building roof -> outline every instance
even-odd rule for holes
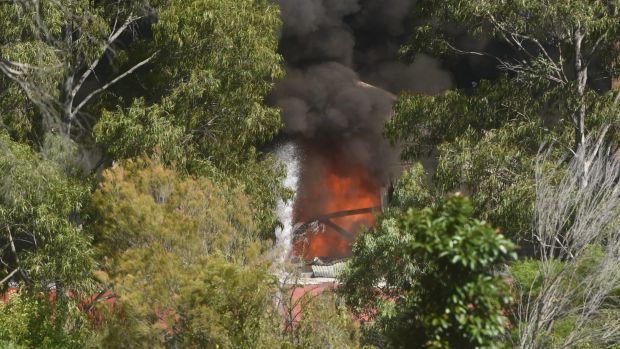
[[[343,270],[345,266],[345,262],[339,262],[329,265],[312,265],[311,268],[313,273],[313,277],[318,278],[331,278],[336,279]]]

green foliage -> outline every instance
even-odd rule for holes
[[[401,177],[395,185],[392,200],[390,205],[405,209],[410,207],[419,208],[423,208],[429,206],[433,203],[435,194],[429,187],[427,174],[421,164],[417,163],[405,169]]]
[[[87,278],[92,262],[88,237],[68,218],[73,214],[79,212],[88,193],[87,187],[65,176],[61,168],[55,162],[41,159],[27,147],[10,141],[6,135],[0,135],[0,212],[2,251],[3,260],[10,264],[2,264],[1,269],[3,276],[15,269],[19,269],[17,280],[22,280],[29,286],[39,289],[45,288],[48,283],[54,282],[58,288],[80,290],[88,285]],[[15,242],[17,255],[12,252],[11,239]]]
[[[416,37],[428,39],[415,41],[403,48],[403,52],[410,54],[423,49],[433,40],[444,56],[456,53],[463,54],[456,45],[455,31],[443,30],[445,24],[457,24],[472,37],[486,40],[491,38],[506,45],[507,50],[500,57],[486,52],[480,53],[495,58],[499,69],[507,73],[510,81],[516,85],[516,90],[502,92],[506,98],[511,98],[513,92],[520,96],[525,91],[531,95],[531,104],[541,99],[546,105],[546,109],[573,126],[577,134],[571,145],[576,146],[582,142],[587,129],[591,129],[604,123],[617,122],[618,103],[614,102],[615,94],[595,90],[593,81],[618,77],[617,69],[620,58],[620,47],[614,39],[620,32],[620,4],[613,2],[580,0],[568,2],[559,0],[548,1],[539,0],[516,2],[501,2],[485,0],[466,1],[454,0],[446,2],[419,1],[417,5],[424,17],[430,20],[419,28]]]
[[[201,143],[209,153],[223,153],[229,156],[244,148],[269,139],[279,130],[280,122],[278,110],[264,105],[263,99],[270,91],[276,78],[282,75],[281,58],[277,53],[277,31],[280,25],[278,7],[265,0],[226,1],[222,0],[196,0],[189,3],[185,1],[172,1],[159,12],[159,21],[155,28],[155,45],[163,50],[162,76],[158,77],[168,89],[172,84],[172,92],[161,101],[164,106],[183,121],[183,126],[196,131],[198,137],[206,141]]]
[[[248,200],[239,190],[231,190],[221,186],[217,187],[207,178],[182,177],[175,171],[164,167],[160,162],[146,158],[125,161],[122,166],[116,166],[106,171],[97,191],[93,195],[92,202],[97,220],[94,227],[96,235],[101,243],[102,252],[106,257],[114,258],[129,248],[150,246],[154,240],[160,239],[163,244],[172,246],[185,243],[188,238],[199,238],[202,243],[194,246],[196,253],[213,254],[225,253],[223,258],[243,261],[246,257],[245,253],[260,247],[257,243],[258,233],[255,224],[252,220],[252,209]]]
[[[472,95],[451,91],[439,96],[403,95],[395,106],[396,116],[388,122],[386,132],[394,143],[404,142],[403,159],[414,160],[433,152],[438,162],[431,187],[439,196],[461,191],[470,193],[477,215],[500,227],[512,238],[522,238],[529,229],[534,194],[533,186],[535,158],[543,141],[552,134],[560,144],[571,144],[564,123],[559,123],[552,128],[547,128],[539,116],[545,109],[524,89],[517,89],[518,85],[503,79],[495,83],[483,81]]]
[[[504,346],[498,338],[505,333],[508,322],[504,314],[511,300],[506,282],[496,273],[501,264],[515,257],[512,243],[484,222],[472,218],[473,208],[467,199],[459,196],[453,196],[440,203],[435,207],[419,210],[411,208],[406,211],[393,211],[383,218],[376,229],[362,234],[354,245],[352,261],[343,278],[342,294],[356,313],[374,318],[374,325],[386,336],[392,347],[399,348],[496,348]]]
[[[7,281],[19,282],[20,294],[11,296],[11,301],[6,305],[0,305],[0,340],[8,340],[23,347],[82,348],[83,335],[89,331],[77,307],[79,299],[69,296],[90,292],[92,285],[89,275],[93,267],[92,252],[88,236],[70,220],[71,216],[79,212],[88,193],[88,187],[66,176],[62,166],[57,162],[41,158],[28,147],[11,141],[8,136],[0,133],[0,239],[1,251],[0,280],[13,273]],[[50,295],[48,287],[52,283],[56,289],[54,301],[49,300]],[[7,283],[0,285],[0,294],[6,289]]]
[[[159,51],[158,59],[150,71],[139,75],[139,79],[148,83],[147,97],[133,101],[129,107],[104,112],[95,132],[96,137],[115,160],[156,153],[167,162],[174,162],[183,170],[196,175],[204,175],[230,186],[243,188],[253,202],[255,217],[265,237],[271,238],[276,221],[273,211],[278,199],[286,194],[279,181],[282,171],[276,165],[274,160],[257,151],[257,147],[272,139],[281,128],[279,111],[265,104],[264,99],[277,79],[283,75],[282,58],[277,54],[279,15],[278,7],[266,0],[196,0],[192,1],[172,1],[155,4],[158,11],[158,22],[153,26],[154,40],[128,53],[141,58],[139,50],[149,52]],[[136,64],[133,57],[127,64]]]
[[[104,111],[102,116],[94,130],[95,137],[98,143],[104,146],[110,156],[115,159],[131,158],[142,155],[154,155],[155,152],[159,152],[162,158],[168,163],[175,162],[180,165],[197,156],[188,150],[191,146],[189,137],[182,128],[173,124],[172,116],[161,110],[158,105],[147,107],[142,97],[133,101],[132,105],[125,111],[119,106],[116,111]]]
[[[12,84],[4,77],[0,77],[0,104],[2,107],[0,110],[0,129],[5,128],[12,139],[24,143],[35,140],[40,139],[41,125],[37,125],[37,114],[34,106],[29,101],[25,93],[16,86]]]
[[[11,342],[0,341],[0,348],[3,349],[20,349],[24,347],[20,346],[19,346]]]
[[[500,128],[484,132],[482,136],[478,136],[474,130],[469,129],[453,143],[444,143],[438,148],[439,162],[436,173],[436,185],[441,192],[446,194],[457,191],[464,191],[470,193],[478,215],[504,230],[508,236],[514,239],[525,237],[530,230],[534,197],[534,169],[537,153],[545,137],[545,129],[536,121],[508,123]]]
[[[146,13],[144,4],[141,0],[117,2],[101,1],[69,0],[60,2],[52,1],[4,1],[0,5],[0,71],[3,75],[2,86],[13,90],[12,95],[21,99],[28,98],[27,109],[37,108],[35,113],[28,112],[28,127],[22,115],[19,129],[38,128],[42,125],[48,129],[57,128],[68,136],[71,124],[85,121],[76,122],[81,108],[79,104],[86,95],[76,99],[77,92],[85,93],[82,89],[88,77],[103,55],[107,54],[109,59],[114,60],[117,56],[110,53],[110,48],[118,43],[108,41],[118,36],[114,31],[129,27],[123,25]],[[41,135],[30,133],[30,140],[37,141],[36,137]],[[24,105],[15,107],[24,110]]]
[[[360,348],[359,337],[359,332],[350,315],[344,306],[338,304],[337,298],[336,294],[330,291],[323,291],[323,293],[317,296],[306,294],[302,297],[315,297],[303,303],[308,304],[303,310],[300,315],[299,323],[294,327],[292,335],[295,339],[296,349],[312,349],[335,348],[349,349]]]
[[[218,165],[232,165],[235,161],[244,160],[247,149],[271,139],[280,129],[279,110],[264,105],[264,98],[270,91],[276,79],[282,76],[281,58],[277,53],[277,31],[280,25],[278,7],[266,0],[225,1],[221,0],[196,0],[190,2],[173,0],[160,8],[158,24],[154,27],[155,37],[153,45],[162,51],[162,59],[154,75],[157,79],[154,85],[156,91],[162,91],[160,105],[168,113],[175,116],[176,124],[184,127],[186,132],[191,134],[199,149]]]
[[[544,285],[550,282],[559,283],[563,289],[579,290],[568,301],[566,308],[570,309],[557,314],[558,318],[554,323],[547,337],[543,340],[548,348],[557,348],[564,347],[565,339],[574,332],[579,313],[583,307],[582,301],[588,297],[587,292],[592,292],[588,283],[583,281],[589,276],[600,272],[600,263],[604,255],[604,248],[599,245],[590,245],[585,249],[584,253],[576,258],[574,273],[566,276],[565,261],[556,260],[543,262],[535,259],[520,260],[511,264],[509,270],[513,292],[518,300],[514,307],[523,307],[532,306],[533,301],[539,296],[540,292],[544,292]],[[582,325],[587,328],[581,330],[594,332],[618,322],[618,309],[617,296],[620,292],[620,283],[615,290],[608,298],[603,300],[603,310],[590,321]],[[605,338],[595,338],[577,348],[603,348],[609,346],[609,341]],[[519,327],[515,327],[514,335],[516,338]],[[515,314],[519,314],[519,309],[514,309]]]
[[[447,142],[453,142],[468,129],[472,129],[480,136],[484,130],[497,128],[510,121],[533,117],[542,111],[541,103],[535,99],[525,90],[504,78],[496,82],[482,81],[471,96],[460,91],[448,91],[441,95],[435,96],[428,96],[406,93],[400,96],[394,108],[395,116],[386,124],[386,135],[395,143],[404,143],[403,158],[407,160],[427,155],[433,151],[437,145]]]
[[[530,222],[533,193],[533,165],[540,143],[544,141],[558,142],[567,152],[582,143],[588,130],[607,123],[615,127],[610,138],[618,137],[618,117],[620,110],[616,92],[596,91],[592,81],[616,77],[620,48],[614,39],[620,32],[619,3],[613,2],[580,0],[567,2],[559,0],[507,1],[477,0],[472,1],[454,0],[440,2],[423,0],[416,3],[416,13],[422,20],[408,44],[401,49],[404,58],[412,60],[418,52],[431,52],[449,62],[455,54],[464,55],[472,53],[458,46],[464,34],[484,42],[491,40],[506,45],[501,53],[480,51],[475,54],[491,57],[505,75],[494,83],[484,81],[468,91],[449,91],[439,96],[401,95],[395,107],[395,116],[387,125],[387,136],[395,143],[404,144],[403,157],[407,160],[417,160],[430,154],[437,157],[439,163],[434,183],[440,195],[458,190],[469,192],[480,216],[506,231],[510,237],[522,238]]]
[[[155,161],[142,159],[126,162],[105,172],[102,183],[93,197],[94,212],[99,218],[94,226],[100,244],[99,249],[110,273],[115,291],[119,296],[119,306],[122,314],[112,326],[104,345],[114,347],[117,339],[138,347],[157,347],[177,343],[187,347],[249,347],[251,343],[259,343],[269,332],[262,329],[266,322],[264,310],[269,301],[268,294],[272,278],[268,272],[268,262],[258,258],[263,246],[259,239],[249,202],[240,191],[216,186],[206,178],[180,178],[178,174]]]
[[[128,110],[119,109],[113,112],[105,112],[94,130],[97,141],[105,147],[109,156],[115,159],[123,159],[146,155],[159,158],[165,163],[175,165],[181,172],[206,176],[223,185],[242,188],[252,199],[256,209],[252,213],[261,226],[261,234],[268,239],[272,237],[275,218],[273,211],[278,199],[286,194],[279,181],[283,173],[272,157],[261,158],[254,148],[246,149],[242,159],[238,158],[237,162],[217,167],[213,158],[204,155],[196,142],[185,128],[176,124],[175,118],[157,104],[147,107],[142,99],[137,99]]]
[[[430,0],[418,1],[416,10],[426,18],[433,18],[433,22],[419,28],[417,37],[434,38],[439,47],[447,48],[446,42],[452,39],[447,31],[441,31],[438,27],[445,23],[458,24],[475,36],[493,35],[507,42],[513,39],[508,34],[508,32],[516,33],[524,46],[531,44],[554,45],[558,44],[565,45],[565,52],[572,54],[569,42],[576,28],[580,28],[586,36],[584,43],[587,53],[599,52],[603,54],[606,61],[619,59],[618,48],[613,39],[620,31],[620,25],[618,21],[620,6],[617,2],[578,0],[569,2],[560,0],[536,0],[515,2],[486,0],[453,0],[441,3]],[[548,57],[544,57],[541,52],[540,56],[530,57],[534,62],[533,66],[539,68],[537,77],[533,72],[528,78],[544,79],[550,68]],[[410,52],[423,47],[427,42],[412,42],[412,46],[406,47],[403,51]],[[411,47],[417,43],[418,47]]]
[[[23,290],[21,293],[11,295],[8,304],[0,304],[0,348],[4,340],[13,344],[6,348],[85,348],[85,339],[92,335],[90,327],[82,325],[89,320],[84,313],[78,308],[76,302],[60,297],[50,302],[52,298],[41,294],[35,295],[25,294]]]

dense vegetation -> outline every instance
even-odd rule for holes
[[[276,203],[290,195],[281,184],[283,169],[264,149],[281,131],[280,111],[264,101],[276,82],[284,76],[284,61],[278,52],[280,9],[270,0],[27,0],[0,0],[0,348],[361,348],[620,348],[620,158],[616,152],[620,129],[620,3],[616,0],[549,0],[507,1],[481,0],[416,0],[410,38],[401,49],[403,62],[413,61],[418,53],[430,54],[448,65],[463,56],[485,57],[495,69],[493,78],[432,96],[403,92],[385,129],[386,137],[403,148],[402,161],[408,165],[394,189],[394,198],[374,228],[358,236],[339,291],[300,299],[294,305],[272,267]],[[460,46],[463,36],[502,46],[500,51]],[[302,314],[282,312],[302,304]],[[421,166],[430,157],[437,166]]]

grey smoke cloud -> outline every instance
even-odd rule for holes
[[[383,137],[383,125],[391,115],[394,96],[383,90],[361,83],[357,74],[349,68],[337,62],[329,62],[302,69],[294,69],[288,72],[288,77],[277,86],[272,96],[281,110],[286,133],[327,143],[333,142],[346,149],[349,155],[342,162],[360,163],[376,169],[376,175],[388,178],[385,163],[398,164],[398,154]]]
[[[427,56],[419,56],[410,66],[397,61],[397,53],[400,43],[406,34],[414,0],[274,0],[280,5],[283,22],[280,49],[287,62],[287,77],[277,85],[270,100],[281,109],[286,134],[297,136],[318,144],[335,145],[348,155],[342,159],[344,168],[348,164],[362,164],[371,169],[379,179],[385,183],[391,178],[397,175],[399,150],[390,146],[383,136],[384,124],[392,114],[392,108],[395,98],[393,94],[406,90],[422,93],[436,94],[452,86],[451,75],[443,71],[438,62]],[[362,84],[360,80],[371,83],[378,88]]]
[[[354,35],[351,27],[345,23],[345,18],[361,10],[359,0],[277,0],[276,2],[280,5],[283,22],[281,49],[289,64],[296,65],[303,62],[312,61],[316,62],[335,61],[348,65],[353,64],[353,54],[355,43]]]
[[[348,66],[353,66],[355,38],[349,28],[342,26],[326,26],[318,29],[301,37],[294,37],[282,40],[280,45],[281,49],[289,64],[293,66],[319,62],[338,62]]]
[[[303,69],[291,70],[285,80],[276,87],[274,96],[277,100],[277,105],[282,108],[282,115],[286,131],[300,133],[306,137],[313,137],[317,131],[334,131],[340,133],[346,131],[350,132],[349,127],[368,128],[381,121],[372,118],[370,115],[373,105],[378,104],[377,109],[389,113],[390,109],[389,99],[379,97],[375,99],[368,90],[357,85],[358,77],[354,71],[336,62],[330,62]],[[367,121],[364,123],[358,123],[354,121]]]
[[[405,91],[435,95],[453,87],[452,77],[450,73],[442,69],[438,61],[424,54],[418,54],[411,65],[406,65],[397,61],[390,61],[382,63],[365,78],[371,83],[379,85],[386,89],[395,93]]]
[[[359,0],[278,0],[276,1],[280,6],[283,23],[283,33],[284,37],[300,37],[311,34],[321,28],[337,26],[342,26],[344,17],[360,10]]]
[[[361,2],[361,10],[355,17],[354,21],[356,26],[364,29],[368,31],[378,32],[384,32],[392,36],[399,36],[406,32],[406,20],[411,13],[413,5],[415,4],[415,0],[366,0]]]

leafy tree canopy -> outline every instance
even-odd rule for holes
[[[0,223],[2,231],[0,234],[2,263],[0,267],[3,275],[15,272],[13,280],[23,282],[23,286],[30,286],[37,290],[46,289],[48,284],[54,283],[58,289],[70,289],[79,290],[86,286],[89,269],[92,265],[92,257],[89,246],[90,241],[77,224],[70,220],[71,216],[80,211],[88,195],[88,187],[66,176],[62,168],[57,162],[43,158],[28,147],[11,141],[6,134],[0,134]],[[3,281],[3,287],[10,278]]]
[[[131,1],[115,2],[107,1],[93,2],[81,0],[64,1],[3,1],[0,5],[0,70],[3,76],[0,84],[7,92],[2,93],[2,100],[22,110],[19,120],[21,124],[34,124],[29,128],[57,129],[65,135],[71,134],[72,127],[87,128],[91,118],[86,106],[91,100],[109,87],[107,82],[97,81],[103,58],[113,60],[118,57],[114,54],[120,43],[119,39],[129,35],[137,23],[148,15],[148,9],[144,1]],[[145,61],[109,80],[111,86],[149,60]]]
[[[192,347],[246,347],[262,338],[263,326],[267,321],[263,311],[268,301],[267,293],[271,279],[266,261],[259,258],[263,243],[259,240],[248,199],[241,192],[216,186],[206,178],[182,178],[156,161],[145,159],[128,161],[105,172],[102,183],[93,196],[93,207],[99,219],[94,226],[99,243],[99,251],[110,274],[114,290],[118,293],[121,311],[118,327],[112,326],[112,333],[106,338],[105,345],[115,347],[116,340],[128,341],[137,346],[154,347],[177,343]]]
[[[431,51],[444,58],[460,55],[484,56],[502,72],[502,77],[495,82],[481,81],[471,89],[447,92],[438,96],[423,96],[406,93],[400,96],[395,108],[396,116],[388,123],[386,133],[393,142],[404,145],[403,157],[407,160],[418,160],[431,154],[440,165],[432,171],[435,188],[441,196],[458,189],[470,193],[480,215],[506,231],[513,238],[523,237],[530,221],[533,199],[533,165],[541,143],[545,141],[559,143],[563,153],[573,151],[586,140],[588,130],[609,123],[614,129],[609,138],[618,139],[618,116],[620,112],[620,92],[602,86],[601,81],[607,81],[616,76],[620,54],[615,38],[620,28],[618,4],[612,1],[538,1],[504,2],[480,0],[472,1],[453,0],[445,2],[417,1],[415,13],[421,20],[410,42],[401,49],[405,59],[412,59],[417,52]],[[482,46],[475,50],[459,46],[459,37],[465,34],[478,39]],[[501,43],[503,50],[487,51],[483,43],[489,41]]]
[[[266,0],[225,1],[221,0],[165,1],[156,5],[158,20],[153,27],[154,39],[130,52],[135,61],[142,59],[141,52],[159,52],[157,60],[150,71],[136,75],[133,84],[137,87],[146,82],[148,89],[136,88],[142,98],[134,100],[128,105],[104,111],[94,134],[113,159],[122,159],[144,154],[151,155],[158,153],[166,163],[174,162],[190,173],[208,176],[213,179],[235,187],[243,187],[257,208],[255,215],[266,236],[271,237],[275,221],[272,211],[279,197],[285,194],[278,181],[281,174],[273,159],[263,157],[256,148],[273,138],[281,128],[279,110],[265,105],[264,98],[283,73],[281,57],[277,53],[277,31],[280,25],[278,7]],[[139,132],[139,138],[126,130]],[[136,64],[130,60],[127,65]]]
[[[503,346],[498,338],[505,333],[508,321],[504,314],[511,300],[506,282],[496,272],[501,265],[515,257],[512,243],[487,224],[472,217],[473,209],[468,199],[458,196],[452,196],[434,207],[421,210],[413,209],[392,211],[379,221],[378,228],[362,234],[355,244],[349,267],[343,276],[342,295],[357,314],[364,314],[375,320],[374,324],[394,348],[457,348],[464,347],[495,348]]]
[[[19,288],[19,294],[10,295],[7,305],[0,300],[0,341],[8,341],[24,347],[80,348],[89,331],[84,314],[77,308],[82,296],[93,291],[93,280],[89,277],[94,264],[90,238],[72,218],[81,211],[88,194],[88,186],[67,176],[61,153],[53,152],[59,148],[50,145],[61,141],[48,139],[48,153],[36,154],[27,146],[13,142],[6,133],[0,133],[0,279],[0,294],[4,294],[9,286]]]

